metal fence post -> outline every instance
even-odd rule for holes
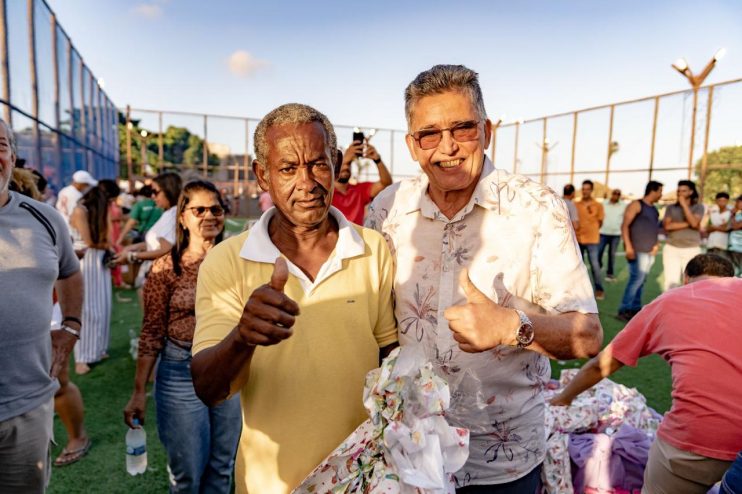
[[[202,161],[203,159],[203,175],[205,179],[208,178],[208,126],[207,119],[209,118],[205,114],[203,120],[203,125],[204,135],[202,148],[203,154]]]
[[[390,175],[394,176],[393,175],[394,165],[394,141],[395,131],[391,129],[390,136],[390,156],[389,165],[390,165],[389,169]]]
[[[158,171],[162,172],[162,168],[164,161],[164,148],[163,125],[163,116],[162,112],[158,112],[158,125],[159,129],[158,140],[158,167],[161,169]]]
[[[688,180],[692,179],[692,169],[693,159],[695,140],[695,131],[697,115],[697,106],[698,94],[699,88],[694,85],[693,90],[693,97],[692,112],[691,127],[690,144],[688,164]]]
[[[707,155],[710,131],[712,111],[714,87],[712,84],[708,89],[707,112],[706,116],[705,135],[701,167],[700,180],[700,201],[703,201],[704,197],[706,176],[707,172]]]
[[[8,48],[6,0],[0,0],[0,64],[2,68],[3,99],[9,104],[3,105],[3,117],[6,123],[12,128],[12,113],[9,105],[11,101],[11,95]]]
[[[128,104],[126,107],[125,119],[126,119],[125,125],[126,139],[126,158],[127,170],[129,185],[129,192],[133,193],[135,184],[133,168],[132,151],[131,147],[132,143],[131,138],[131,109]]]
[[[513,170],[513,174],[517,173],[518,155],[519,137],[520,125],[520,121],[516,121],[515,126],[515,140],[514,147]]]
[[[615,110],[615,105],[611,105],[610,108],[609,126],[608,141],[606,162],[605,179],[604,184],[607,189],[609,187],[609,183],[610,163],[613,152],[613,145],[612,147],[613,139],[614,118]]]
[[[540,180],[543,185],[545,182],[545,177],[547,165],[548,156],[549,148],[547,140],[547,124],[548,120],[545,116],[543,119],[542,139],[541,148],[542,153],[541,159],[541,163]]]
[[[27,16],[29,32],[29,48],[30,60],[29,60],[32,96],[31,97],[33,122],[32,125],[32,130],[34,141],[34,147],[33,149],[34,157],[33,161],[38,169],[42,170],[43,168],[41,161],[41,143],[39,125],[38,121],[39,117],[39,104],[38,85],[37,62],[35,35],[35,9],[34,0],[27,0]]]
[[[53,64],[54,94],[54,108],[55,128],[59,129],[61,124],[60,93],[60,85],[59,62],[57,54],[59,49],[56,33],[56,15],[51,11],[51,21],[50,25],[52,40]],[[53,132],[52,135],[54,142],[54,147],[55,159],[57,163],[62,164],[62,145],[61,138],[58,134]]]
[[[654,99],[654,108],[652,130],[652,134],[650,151],[649,170],[649,176],[648,180],[651,181],[652,179],[654,164],[655,147],[656,141],[656,136],[658,117],[660,99],[658,95]]]
[[[573,115],[572,145],[571,146],[570,172],[570,183],[574,183],[575,154],[576,150],[577,131],[578,119],[578,112],[574,112]]]

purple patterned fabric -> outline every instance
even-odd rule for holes
[[[574,434],[570,436],[569,453],[573,463],[573,478],[574,492],[579,493],[587,491],[611,493],[618,489],[631,491],[642,487],[644,470],[647,462],[651,440],[646,433],[629,425],[623,424],[614,435],[600,434]]]

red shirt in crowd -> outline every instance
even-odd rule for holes
[[[347,190],[344,194],[335,187],[332,203],[333,206],[340,210],[349,221],[359,225],[363,225],[366,206],[371,202],[371,191],[373,184],[372,182],[363,182],[356,184],[348,184]]]
[[[732,461],[742,447],[742,397],[739,386],[742,381],[742,343],[739,307],[742,302],[742,278],[710,278],[673,289],[663,294],[635,316],[611,343],[613,358],[626,365],[635,366],[639,357],[651,354],[659,354],[670,364],[672,376],[672,406],[659,427],[658,436],[676,448],[710,458]]]

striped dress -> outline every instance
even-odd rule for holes
[[[70,228],[76,250],[86,249],[85,254],[81,261],[81,270],[84,280],[84,294],[82,316],[82,327],[81,336],[74,348],[75,363],[93,363],[99,361],[107,351],[110,338],[110,325],[112,298],[111,271],[102,263],[105,250],[99,249],[87,248],[76,229]]]

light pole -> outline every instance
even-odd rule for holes
[[[672,65],[679,73],[686,77],[692,87],[693,93],[692,116],[690,142],[690,147],[688,165],[688,179],[691,179],[692,175],[693,153],[694,151],[698,93],[699,89],[716,64],[725,54],[725,49],[721,48],[716,52],[712,58],[706,65],[699,75],[694,75],[688,65],[687,61],[683,58],[678,59]]]
[[[494,167],[495,162],[496,144],[497,131],[499,127],[503,122],[504,116],[492,123],[491,151],[491,161]]]
[[[141,151],[141,168],[140,173],[142,176],[146,176],[147,154],[147,140],[148,134],[147,130],[142,129],[140,132],[141,138],[142,136],[142,141],[140,145]]]

